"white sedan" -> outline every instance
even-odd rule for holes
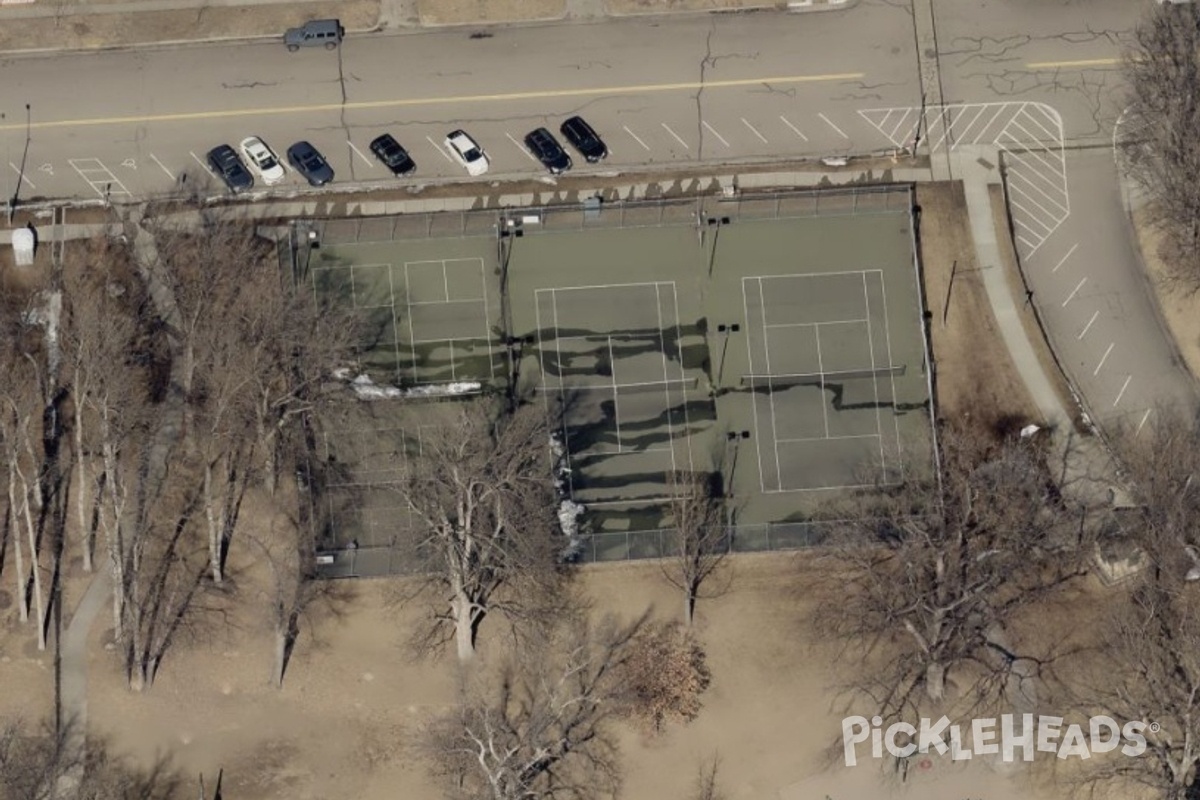
[[[272,185],[282,181],[285,176],[284,168],[270,148],[258,136],[251,136],[241,141],[240,148],[247,161],[260,176],[263,182],[268,185]]]
[[[486,173],[489,167],[489,162],[486,154],[480,146],[464,130],[456,130],[448,135],[445,141],[445,146],[461,165],[465,167],[471,176],[480,176]]]

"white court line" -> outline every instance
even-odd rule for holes
[[[818,112],[818,116],[824,121],[837,133],[844,138],[848,140],[851,138],[846,134],[826,116],[822,113]]]
[[[1075,288],[1061,305],[1065,308],[1068,303],[1072,300],[1087,281],[1087,277],[1085,276],[1080,281]]]
[[[757,413],[758,402],[756,397],[752,395],[751,400],[752,415],[754,422],[755,436],[754,436],[760,485],[760,491],[766,492],[762,466],[761,437],[762,430],[759,424]],[[752,338],[750,334],[753,329],[749,312],[749,294],[746,289],[746,282],[754,278],[743,277],[742,282],[744,311],[747,327],[747,337],[746,335],[749,374],[754,374],[754,364],[752,348]],[[763,309],[764,315],[763,322],[765,326],[765,309]],[[760,290],[762,282],[759,278]]]
[[[741,120],[746,126],[752,132],[765,144],[769,143],[767,139],[747,120],[745,118],[741,118]]]
[[[779,455],[777,418],[774,403],[774,390],[770,379],[771,371],[769,356],[769,339],[766,333],[765,326],[767,322],[766,308],[763,281],[759,280],[759,290],[764,330],[764,357],[768,382],[768,397],[771,414],[773,448],[774,450],[778,490],[783,491],[782,476]],[[820,364],[819,347],[818,343],[818,355]],[[826,425],[826,434],[829,429]]]
[[[1056,265],[1052,269],[1052,273],[1056,273],[1061,266],[1068,260],[1078,247],[1078,243],[1075,243]]]
[[[557,312],[556,291],[551,287],[552,315],[559,373],[558,377],[560,401],[560,409],[562,413],[563,445],[564,452],[566,453],[568,470],[573,463],[570,452],[571,446],[567,430],[566,409],[566,391],[563,379],[564,362],[560,345],[557,338],[559,329]],[[568,471],[568,478],[573,498],[574,484],[573,471]]]
[[[780,444],[787,444],[813,442],[821,442],[845,440],[855,440],[862,439],[881,438],[881,434],[864,434],[860,435],[851,435],[801,438],[790,438],[778,440]]]
[[[862,277],[864,296],[864,304],[866,313],[867,335],[871,369],[874,376],[876,367],[874,352],[873,333],[870,321],[870,308],[869,291],[865,272]],[[882,436],[882,421],[880,415],[880,407],[878,385],[878,379],[873,376],[872,381],[875,394],[875,409],[881,461],[881,472],[886,478],[886,458]]]
[[[664,383],[664,411],[667,420],[668,438],[671,454],[671,464],[673,476],[679,473],[674,451],[675,438],[670,411],[671,406],[670,389],[665,342],[665,338],[663,334],[663,324],[660,287],[656,283],[655,288],[656,308],[659,336],[659,347],[661,354]]]
[[[623,126],[623,129],[640,145],[647,151],[650,151],[651,149],[646,143],[629,129],[628,126]]]
[[[444,286],[445,302],[449,304],[450,300],[448,281],[448,273],[446,260],[441,260],[441,267],[443,274],[443,282]]]
[[[1086,334],[1092,325],[1096,320],[1098,318],[1099,312],[1097,309],[1093,314],[1089,321],[1084,328],[1077,337],[1077,340],[1081,340]]]
[[[826,384],[820,342],[820,326],[814,327],[814,338],[816,345],[818,360],[818,371],[820,378],[821,404],[825,431],[825,438],[829,438],[828,410],[825,396]]]
[[[408,304],[413,307],[427,305],[446,305],[455,304],[482,303],[485,301],[480,298],[470,298],[470,299],[435,301],[412,301]]]
[[[189,150],[189,153],[194,160],[211,176],[215,177],[215,173],[211,169],[206,162],[201,159],[193,152]]]
[[[664,122],[661,123],[661,126],[672,136],[686,149],[690,149],[689,145]]]
[[[348,140],[347,141],[348,146],[366,163],[369,168],[374,169],[375,167],[375,163],[369,159],[354,145],[352,141]]]
[[[679,373],[681,381],[686,379],[683,363],[682,346],[681,342],[683,338],[681,329],[678,296],[676,285],[674,281],[663,282],[665,286],[668,282],[672,289],[673,309],[675,317],[675,340],[677,344],[679,360]],[[688,467],[690,471],[695,471],[694,456],[690,436],[684,436],[684,442],[687,449],[688,461]],[[684,391],[683,414],[684,434],[691,429],[686,392],[686,387]],[[675,446],[672,441],[672,451]]]
[[[404,268],[404,290],[406,302],[406,314],[410,335],[410,348],[412,355],[412,363],[413,379],[416,384],[420,382],[418,377],[417,370],[418,359],[416,349],[415,333],[413,329],[413,316],[411,310],[410,298],[411,296],[409,273],[409,265],[406,261]]]
[[[863,269],[861,270],[850,270],[818,272],[799,274],[773,274],[769,275],[753,276],[755,280],[808,278],[821,277],[855,275],[873,273],[879,273],[882,279],[882,269]]]
[[[396,318],[395,297],[395,291],[391,265],[389,262],[387,271],[389,279],[389,296],[391,300],[391,313],[393,324],[392,329],[396,374],[398,380],[401,372],[400,359],[400,346],[398,332],[398,322]]]
[[[820,322],[801,322],[775,323],[763,326],[766,328],[810,327],[820,325],[859,324],[866,322],[870,323],[868,318],[861,319],[852,319],[832,320]],[[864,283],[866,274],[867,273],[863,273]]]
[[[456,163],[454,159],[447,153],[445,151],[443,147],[439,145],[427,135],[425,138],[434,149],[445,159],[452,164]]]
[[[729,142],[722,137],[707,121],[703,121],[702,125],[720,141],[726,148],[730,147]]]
[[[807,143],[808,138],[794,125],[784,116],[780,115],[779,119],[788,127],[800,138]]]
[[[506,132],[505,135],[519,151],[536,164],[540,164],[536,157],[534,157],[524,145],[516,140],[512,135]]]
[[[895,376],[894,371],[890,378],[892,394],[893,412],[892,416],[894,423],[896,451],[899,461],[898,465],[900,477],[903,478],[903,456],[904,452],[899,427],[900,414],[895,413],[895,406],[898,395],[895,385]],[[886,287],[882,270],[874,270],[879,276],[881,294],[883,302],[885,337],[887,348],[887,364],[895,365],[890,338],[890,316],[888,310]]]
[[[621,442],[619,414],[619,399],[616,381],[616,364],[615,357],[613,353],[612,338],[610,334],[607,339],[610,361],[610,367],[612,382],[612,391],[614,406],[614,411],[613,415],[616,432],[616,439],[617,453],[621,454]]]
[[[176,177],[154,154],[150,152],[149,156],[173,181]]]
[[[1110,343],[1096,368],[1093,373],[1093,377],[1097,375],[1103,366],[1114,347],[1114,343]]]
[[[1140,422],[1135,432],[1135,437],[1139,434],[1143,427],[1146,423],[1151,412],[1151,409],[1147,409]]]
[[[1122,398],[1132,379],[1132,375],[1129,375],[1124,382],[1121,389],[1118,394],[1112,405],[1113,409],[1117,406]]]
[[[496,376],[495,357],[495,349],[492,343],[492,333],[490,325],[490,316],[488,302],[486,275],[482,258],[477,259],[480,270],[482,292],[483,296],[485,331],[485,341],[487,342],[489,362],[489,371],[493,382]]]
[[[536,289],[535,294],[540,292],[563,293],[568,291],[640,287],[655,286],[661,283],[671,283],[665,281],[661,282],[657,281],[646,281],[642,282],[613,284],[598,284],[579,286],[557,287]]]
[[[36,189],[36,187],[22,171],[15,165],[9,162],[9,166],[19,175],[19,179],[23,181],[30,186],[30,188]]]

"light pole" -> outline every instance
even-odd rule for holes
[[[26,117],[26,133],[24,146],[16,183],[8,205],[8,221],[11,226],[13,221],[16,207],[19,201],[19,194],[22,183],[24,179],[24,172],[27,161],[31,140],[31,107],[29,103],[25,103]]]
[[[727,445],[731,443],[733,451],[728,475],[724,489],[724,502],[726,514],[726,552],[732,551],[734,529],[734,484],[740,441],[750,437],[750,433],[747,429],[742,431],[726,431]]]
[[[729,340],[729,334],[740,331],[740,325],[736,323],[731,324],[719,324],[717,330],[724,335],[720,361],[717,378],[716,387],[719,392],[723,377],[723,372]]]

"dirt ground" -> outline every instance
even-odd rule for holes
[[[969,415],[989,423],[1007,416],[1036,420],[1038,413],[1007,351],[989,303],[971,237],[961,185],[948,183],[921,183],[916,189],[917,203],[921,206],[920,243],[927,309],[930,313],[931,346],[937,369],[936,391],[942,417]]]
[[[225,796],[246,800],[305,800],[343,796],[364,800],[435,800],[441,794],[414,756],[413,747],[423,722],[454,699],[456,670],[451,658],[413,664],[399,642],[423,612],[413,607],[397,611],[386,602],[396,588],[388,581],[354,582],[351,613],[305,631],[282,692],[269,688],[270,638],[262,622],[246,614],[237,627],[203,646],[181,646],[171,654],[155,687],[143,696],[125,690],[113,652],[105,649],[106,620],[96,624],[89,670],[89,715],[94,732],[108,734],[115,748],[149,767],[160,762],[193,782],[200,772],[210,781],[223,768]],[[1050,800],[1054,793],[1037,794],[1024,772],[1004,773],[978,761],[966,766],[932,761],[901,785],[892,770],[867,759],[854,768],[827,761],[827,748],[840,737],[840,718],[832,712],[830,688],[840,668],[830,654],[810,644],[803,619],[808,607],[801,556],[738,557],[731,592],[700,605],[697,631],[707,648],[713,678],[700,718],[651,740],[629,729],[620,737],[627,777],[622,796],[637,798],[687,796],[701,761],[719,755],[721,784],[730,800],[852,800],[859,798]],[[680,601],[655,564],[628,563],[586,568],[581,579],[598,608],[631,618],[650,608],[659,616],[676,616]],[[30,658],[28,630],[8,627],[0,634],[1,718],[17,712],[30,716],[49,706],[52,681],[48,657]],[[497,645],[493,630],[484,630],[482,656]]]
[[[1162,239],[1162,235],[1151,222],[1153,209],[1144,207],[1133,214],[1137,242],[1155,294],[1166,324],[1192,376],[1200,378],[1200,293],[1188,293],[1171,286],[1167,278],[1167,268],[1159,254]]]

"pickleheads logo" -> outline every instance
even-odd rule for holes
[[[1022,714],[1017,725],[1015,715],[1005,714],[998,719],[973,719],[969,725],[970,740],[965,744],[963,727],[944,716],[937,720],[921,719],[918,727],[906,722],[897,722],[884,729],[882,717],[849,716],[841,721],[846,766],[856,766],[858,757],[856,746],[871,739],[871,757],[882,758],[884,750],[898,758],[906,758],[916,753],[927,753],[932,749],[941,755],[950,754],[953,761],[968,760],[974,756],[1000,755],[1004,762],[1014,762],[1016,750],[1021,749],[1023,761],[1033,761],[1035,752],[1055,753],[1060,760],[1075,757],[1088,760],[1092,754],[1110,752],[1119,748],[1123,755],[1134,757],[1144,753],[1147,746],[1145,732],[1157,733],[1159,724],[1135,720],[1119,725],[1116,720],[1104,715],[1092,717],[1086,726],[1073,723],[1064,727],[1064,717],[1038,716],[1035,723],[1034,714]]]

